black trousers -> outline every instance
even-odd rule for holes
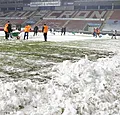
[[[5,31],[4,30],[5,34],[5,39],[8,39],[9,35],[9,33]]]
[[[26,35],[28,40],[28,32],[25,32],[24,35],[24,41],[25,39]]]
[[[42,34],[44,35],[44,40],[47,41],[47,33]]]
[[[36,31],[35,30],[33,36],[35,36],[36,34],[36,37],[38,32]]]

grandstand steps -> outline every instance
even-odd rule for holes
[[[114,10],[114,11],[110,18],[108,19],[113,20],[120,20],[120,14],[119,16],[120,10]]]
[[[32,11],[31,13],[24,22],[25,23],[22,23],[23,26],[27,24],[26,23],[30,20],[34,20],[37,21],[33,18],[37,11]]]
[[[0,20],[0,27],[4,27],[4,26],[7,21],[8,20]]]
[[[36,11],[36,14],[32,17],[38,21],[44,17],[45,17],[45,15],[49,12],[47,11]]]
[[[38,11],[35,11],[32,16],[31,16],[33,20],[39,21],[40,17],[35,17],[35,15],[36,15]]]
[[[64,27],[66,27],[70,20],[68,20],[68,22],[67,20],[63,26]]]
[[[35,25],[39,25],[42,21],[44,18],[45,17],[51,12],[49,11],[47,11],[44,16],[42,16],[34,15],[33,17],[36,21]],[[37,13],[39,11],[36,11],[36,15]]]
[[[48,11],[44,16],[43,18],[48,16],[51,12],[52,11]]]
[[[30,18],[33,17],[36,13],[36,11],[32,11],[30,16],[28,18],[32,19]]]
[[[74,14],[70,17],[73,18],[80,12],[78,11],[74,12]]]
[[[41,23],[42,19],[41,19],[35,23],[35,25],[39,25]]]
[[[105,17],[105,20],[102,24],[100,28],[101,31],[104,27],[104,25],[105,25],[107,20],[110,19],[110,18],[114,11],[108,11]]]
[[[64,27],[66,27],[70,21],[72,19],[70,19],[67,21],[66,22],[63,26]],[[72,18],[76,17],[74,16],[80,11],[78,11],[74,12],[74,14],[70,17]]]

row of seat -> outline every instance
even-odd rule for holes
[[[28,22],[26,21],[33,20],[34,18],[35,22],[33,26],[37,24],[40,28],[45,23],[51,28],[59,29],[63,27],[64,26],[66,26],[68,30],[75,31],[84,30],[88,23],[90,23],[102,25],[106,19],[109,20],[120,20],[120,18],[119,14],[120,10],[115,10],[117,11],[24,11],[6,12],[0,12],[0,26],[4,26],[7,20],[11,20],[10,21],[13,25],[20,24],[24,24]],[[4,21],[3,19],[4,17]]]
[[[17,17],[22,18],[20,17],[30,18],[35,17],[44,18],[42,17],[47,18],[97,18],[95,19],[105,18],[108,11],[102,10],[96,11],[90,10],[92,11],[20,11],[0,12],[0,17],[12,17],[16,18]],[[110,18],[116,17],[117,15],[120,11],[120,10],[117,10],[113,12],[113,16]]]

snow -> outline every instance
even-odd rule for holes
[[[116,53],[113,57],[101,58],[97,59],[97,61],[91,61],[87,59],[87,55],[85,58],[75,62],[70,61],[66,60],[61,63],[59,63],[52,67],[52,71],[48,74],[52,74],[52,78],[47,84],[36,82],[32,82],[30,79],[8,82],[0,80],[0,115],[111,115],[120,115],[120,58],[120,38],[118,35],[116,40],[111,40],[109,35],[105,35],[100,38],[95,38],[91,35],[79,34],[74,35],[68,32],[65,36],[61,36],[60,33],[56,33],[56,36],[49,33],[48,36],[48,41],[63,42],[77,40],[89,40],[93,42],[93,44],[91,43],[90,47],[97,49],[102,49],[112,51]],[[44,41],[43,37],[41,33],[37,36],[33,38],[33,33],[30,34],[29,40],[38,41]],[[104,42],[103,46],[100,41],[99,44],[95,44],[94,40],[98,39],[102,40],[102,44]],[[21,41],[24,33],[20,33]],[[1,31],[0,35],[5,35]]]

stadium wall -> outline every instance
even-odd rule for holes
[[[86,2],[82,1],[84,2],[79,1],[81,0],[77,1],[68,1],[64,0],[64,1],[61,0],[61,4],[59,1],[59,4],[56,4],[56,3],[52,5],[52,3],[51,5],[49,1],[48,3],[46,2],[39,2],[39,4],[31,4],[30,0],[26,1],[28,2],[23,1],[25,2],[20,1],[22,2],[16,2],[18,1],[12,2],[0,2],[0,11],[8,11],[23,10],[37,10],[35,9],[42,10],[79,10],[77,11],[82,10],[109,10],[120,9],[120,1],[94,1],[90,2],[92,1],[89,2],[89,0]]]

